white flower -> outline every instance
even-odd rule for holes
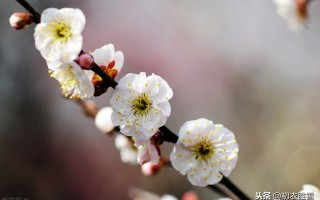
[[[60,82],[63,93],[68,97],[73,98],[86,98],[91,97],[94,93],[94,87],[93,85],[81,68],[77,63],[73,62],[69,64],[58,62],[47,62],[49,69],[50,76],[54,78]]]
[[[44,10],[41,16],[41,22],[36,26],[34,35],[36,48],[40,51],[42,56],[48,61],[52,62],[56,61],[60,61],[66,63],[73,61],[77,57],[81,50],[82,46],[82,41],[83,39],[81,33],[84,27],[85,23],[85,17],[81,10],[77,9],[69,8],[55,9],[57,8],[49,8]]]
[[[290,28],[295,31],[298,31],[305,27],[305,26],[307,19],[307,0],[273,0],[274,2],[277,6],[277,11],[278,15],[285,19],[289,24]]]
[[[140,165],[142,165],[148,162],[151,162],[152,165],[154,165],[158,164],[160,159],[159,152],[156,146],[149,140],[140,140],[135,138],[134,141],[135,143],[133,144],[137,147],[138,151],[137,160]]]
[[[109,44],[101,47],[92,52],[91,54],[93,57],[96,64],[113,78],[119,73],[122,68],[124,61],[124,56],[122,52],[120,51],[115,51],[114,46],[113,44]],[[101,81],[100,77],[94,73],[90,71],[88,71],[87,76],[94,81]]]
[[[302,190],[298,193],[302,193],[306,195],[306,196],[310,196],[310,194],[313,194],[313,198],[312,199],[316,200],[320,200],[320,190],[316,187],[312,185],[308,184],[304,184]]]
[[[115,52],[113,44],[107,44],[91,53],[93,57],[94,62],[106,73],[112,78],[116,78],[114,77],[119,73],[122,68],[124,60],[124,57],[122,52],[121,51],[117,51]],[[92,71],[88,70],[90,71],[86,71],[86,73],[90,80],[91,80],[95,87],[95,96],[98,96],[102,94],[107,91],[107,88],[103,85],[103,81],[101,77]]]
[[[137,163],[137,150],[134,146],[132,141],[127,137],[121,134],[117,134],[115,140],[115,144],[116,148],[120,151],[120,155],[122,162],[127,163],[132,165],[136,165]]]
[[[121,132],[126,135],[141,139],[149,139],[158,129],[158,128],[164,125],[171,112],[171,107],[168,100],[172,98],[173,93],[166,81],[159,76],[153,74],[150,76],[146,77],[146,74],[143,72],[138,75],[129,73],[121,79],[116,87],[116,91],[110,101],[114,111],[112,115],[112,120],[115,125],[124,125],[121,128]]]
[[[96,126],[101,132],[106,134],[107,133],[111,132],[115,127],[112,122],[111,120],[111,116],[113,111],[111,107],[105,107],[98,111],[98,112],[95,118],[95,124]]]
[[[217,183],[222,179],[222,175],[229,176],[237,161],[238,155],[238,145],[235,139],[234,134],[222,125],[214,125],[213,122],[203,118],[200,119],[186,122],[179,130],[179,137],[178,141],[175,145],[170,157],[171,162],[173,167],[183,175],[187,174],[188,179],[193,185],[204,186]]]
[[[109,45],[104,45],[104,46],[98,49],[91,53],[94,58],[94,60],[96,63],[98,65],[103,68],[103,67],[107,69],[105,70],[108,72],[110,71],[111,73],[107,73],[112,77],[113,77],[119,73],[122,68],[124,61],[124,56],[122,52],[120,51],[115,51],[114,46],[113,44],[107,44]]]

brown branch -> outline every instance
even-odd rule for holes
[[[163,126],[158,129],[162,132],[160,132],[160,137],[162,140],[163,141],[174,143],[176,143],[178,140],[178,136],[175,134],[169,129],[165,126]]]
[[[19,4],[23,6],[33,17],[33,20],[36,24],[40,23],[40,17],[41,17],[40,13],[33,8],[29,3],[24,0],[16,0]]]
[[[226,177],[223,177],[220,183],[224,185],[231,191],[236,195],[242,200],[251,200],[250,197],[249,197],[243,192],[233,183]]]

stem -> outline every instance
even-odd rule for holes
[[[231,191],[236,195],[242,200],[252,200],[243,192],[234,184],[226,177],[223,177],[220,183],[224,185]]]
[[[223,187],[222,189],[220,185],[220,188],[219,185],[208,185],[207,188],[208,188],[215,192],[224,197],[228,197],[232,199],[233,199],[233,195],[229,192],[225,191],[225,190]]]
[[[161,131],[160,135],[162,140],[165,141],[173,143],[176,143],[178,140],[178,136],[176,135],[169,129],[165,126],[163,126],[158,129]]]
[[[33,17],[33,19],[36,24],[40,23],[40,19],[41,17],[40,13],[33,8],[29,3],[24,0],[15,0],[24,7]]]
[[[106,73],[95,63],[94,63],[93,67],[90,69],[97,74],[103,79],[103,83],[106,88],[111,87],[114,89],[115,89],[115,88],[118,84],[117,82]]]

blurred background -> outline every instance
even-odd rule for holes
[[[286,22],[277,15],[275,6],[271,1],[253,0],[235,1],[231,0],[215,1],[210,0],[192,1],[150,0],[146,1],[132,0],[93,0],[89,1],[77,0],[29,0],[39,12],[49,7],[73,7],[82,9],[86,16],[87,23],[84,32],[84,51],[93,50],[112,42],[117,50],[123,51],[125,58],[124,66],[117,79],[130,72],[137,73],[144,71],[148,74],[154,73],[163,77],[173,89],[174,95],[171,101],[172,113],[166,125],[176,133],[184,122],[204,117],[223,124],[235,133],[240,147],[239,159],[230,179],[252,197],[258,192],[298,192],[306,182],[320,187],[320,122],[320,11],[320,2],[314,0],[310,7],[310,22],[307,29],[298,34],[291,31]],[[186,190],[195,190],[203,200],[218,198],[209,189],[194,187],[175,170],[166,167],[155,177],[143,177],[139,166],[131,166],[121,162],[119,154],[114,145],[114,139],[99,133],[91,119],[84,116],[79,106],[60,97],[60,84],[48,76],[47,67],[39,52],[35,49],[33,36],[34,24],[24,31],[14,31],[7,21],[13,12],[25,10],[13,0],[1,0],[0,7],[0,163],[0,197],[27,197],[31,199],[95,199],[129,199],[128,190],[134,186],[161,195],[168,193],[180,197]],[[108,105],[113,91],[109,90],[105,95],[93,99],[100,108]],[[165,144],[167,155],[172,148],[172,144]]]

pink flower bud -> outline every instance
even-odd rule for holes
[[[192,191],[187,191],[189,192],[185,192],[182,197],[182,200],[199,200],[199,199],[196,193]]]
[[[107,134],[111,133],[114,129],[115,127],[112,122],[111,117],[113,110],[111,107],[104,107],[98,112],[95,118],[95,122],[96,126],[102,133]],[[123,141],[124,140],[120,141],[123,142]],[[128,143],[130,142],[129,140]]]
[[[11,27],[17,30],[19,30],[27,28],[33,21],[33,16],[28,13],[21,13],[17,12],[12,14],[9,20]]]
[[[94,59],[92,55],[85,53],[83,54],[81,54],[78,59],[78,62],[80,66],[84,69],[89,70],[91,69],[94,63]]]
[[[157,163],[159,164],[154,165],[150,162],[148,162],[146,163],[141,166],[141,170],[144,175],[147,176],[152,176],[154,175],[162,168],[163,164],[162,162]]]

